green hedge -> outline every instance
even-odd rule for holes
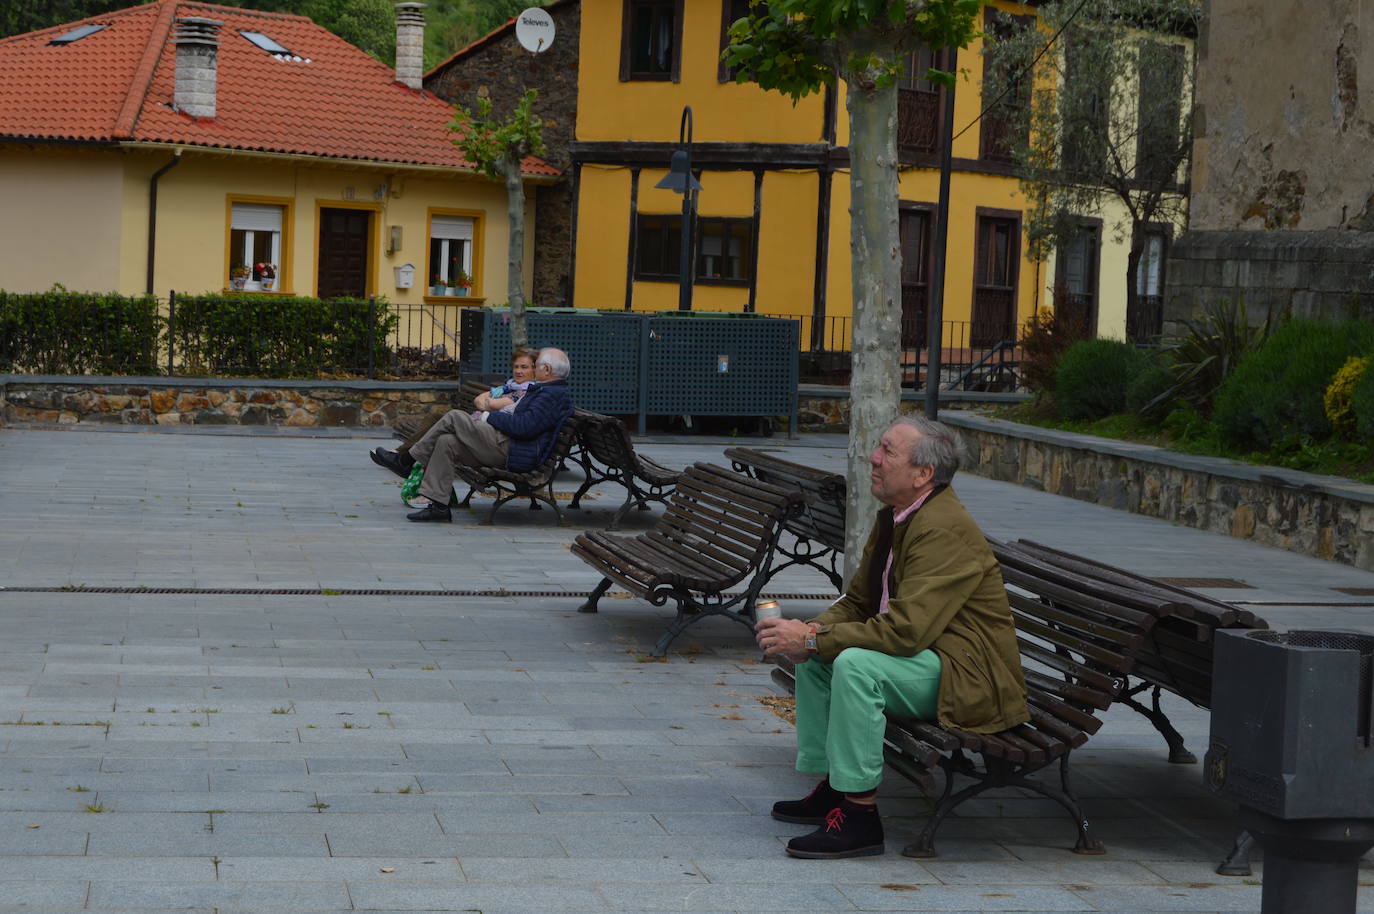
[[[1222,386],[1215,399],[1213,417],[1224,439],[1234,446],[1267,449],[1287,439],[1304,438],[1319,441],[1331,436],[1332,426],[1325,414],[1323,397],[1328,384],[1350,356],[1374,352],[1374,324],[1358,320],[1330,322],[1297,317],[1271,334],[1262,346],[1243,359]]]
[[[354,374],[367,371],[370,346],[375,367],[389,367],[393,355],[386,342],[400,320],[382,300],[371,307],[366,300],[321,299],[269,294],[178,296],[172,326],[178,374],[218,376],[245,375],[260,377],[314,377],[330,374]]]
[[[150,296],[131,297],[112,294],[80,293],[57,289],[48,292],[27,294],[0,292],[0,371],[58,375],[113,374],[156,374],[162,323],[156,299]]]
[[[1127,392],[1132,382],[1152,365],[1150,356],[1130,343],[1107,339],[1079,341],[1070,346],[1059,360],[1055,380],[1055,401],[1061,418],[1069,420],[1093,420],[1124,410],[1127,405]]]

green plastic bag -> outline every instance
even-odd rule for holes
[[[409,475],[401,487],[401,498],[407,507],[420,507],[412,503],[418,495],[424,472],[424,465],[417,462],[412,467]],[[450,495],[449,507],[458,507],[460,503],[455,492]]]
[[[418,494],[424,472],[424,465],[417,462],[412,467],[409,475],[401,487],[401,499],[409,507],[414,507],[411,503]]]

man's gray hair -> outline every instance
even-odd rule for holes
[[[564,379],[570,375],[570,362],[567,355],[561,350],[553,347],[546,347],[540,351],[536,365],[547,365],[555,378]]]
[[[903,415],[898,420],[898,424],[905,424],[915,429],[919,434],[911,449],[909,460],[912,466],[931,466],[934,470],[932,481],[936,484],[949,484],[958,470],[965,455],[965,447],[957,431],[942,423],[917,415]]]

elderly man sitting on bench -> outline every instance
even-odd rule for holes
[[[477,416],[461,410],[451,410],[404,454],[378,447],[372,454],[374,461],[405,478],[417,461],[425,467],[420,492],[431,503],[406,517],[417,522],[450,522],[452,513],[448,505],[457,466],[502,466],[514,472],[528,472],[545,462],[554,448],[562,424],[574,412],[567,381],[571,364],[564,351],[551,347],[540,350],[535,366],[534,381],[511,413],[493,410],[486,393],[476,399]]]
[[[884,505],[847,592],[815,620],[765,619],[756,624],[757,640],[766,652],[783,655],[796,663],[797,769],[826,776],[805,799],[775,803],[771,815],[782,821],[820,826],[815,832],[790,840],[786,853],[799,858],[839,858],[882,854],[885,840],[874,796],[883,776],[885,711],[982,733],[999,732],[1029,719],[1013,621],[999,567],[985,538],[948,485],[960,463],[961,442],[953,429],[922,417],[903,417],[887,430],[870,459],[872,494]]]

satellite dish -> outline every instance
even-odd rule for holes
[[[538,7],[531,7],[520,13],[516,20],[516,38],[524,49],[536,54],[546,50],[552,45],[555,35],[555,26],[552,18],[546,10]]]

